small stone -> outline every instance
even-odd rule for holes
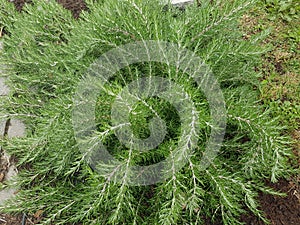
[[[17,190],[12,188],[10,189],[4,189],[0,191],[0,205],[4,205],[5,201],[9,199],[10,199],[15,196],[16,191]]]
[[[5,130],[6,121],[0,121],[0,138],[4,136]]]
[[[11,119],[10,122],[7,135],[8,135],[9,138],[16,137],[23,137],[25,134],[25,126],[23,122],[19,120],[15,119]]]
[[[167,4],[169,2],[173,5],[182,5],[192,3],[195,1],[193,0],[165,0],[162,2]]]
[[[171,3],[175,5],[178,4],[192,3],[194,1],[192,0],[171,0]]]
[[[8,95],[9,91],[9,89],[7,85],[5,83],[5,78],[1,77],[0,78],[0,96],[4,96]],[[1,69],[0,72],[1,74]]]
[[[0,96],[3,96],[8,95],[9,89],[7,85],[5,83],[5,78],[3,77],[0,77],[0,91]],[[3,70],[5,66],[1,65],[0,64],[0,76],[1,76],[1,74],[3,73],[2,69]],[[3,47],[3,44],[0,40],[0,51],[1,51]]]
[[[7,171],[6,175],[5,176],[4,181],[6,181],[10,180],[17,175],[17,169],[15,165],[11,164]]]

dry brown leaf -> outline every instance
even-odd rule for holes
[[[43,210],[38,210],[33,216],[35,217],[33,218],[39,219],[41,216],[43,212]]]

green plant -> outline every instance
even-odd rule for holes
[[[263,1],[259,4],[269,12],[269,17],[271,20],[275,20],[276,18],[280,18],[285,21],[290,22],[293,20],[298,20],[299,18],[300,3],[296,0],[263,0]]]
[[[264,37],[257,35],[246,41],[242,39],[242,34],[237,30],[239,17],[251,5],[251,1],[238,0],[226,2],[204,3],[199,8],[194,6],[187,7],[184,13],[180,13],[175,10],[167,11],[156,1],[110,1],[98,2],[88,1],[90,12],[85,12],[78,21],[73,20],[70,13],[59,7],[55,1],[40,1],[34,0],[32,5],[27,5],[22,13],[7,14],[2,22],[10,35],[4,36],[4,52],[0,60],[8,65],[7,72],[10,78],[11,94],[2,106],[6,115],[14,115],[25,121],[28,128],[26,137],[1,141],[3,146],[18,159],[18,165],[21,169],[15,184],[20,190],[15,200],[2,209],[8,212],[25,212],[31,214],[43,210],[43,223],[50,224],[82,223],[87,224],[202,224],[204,217],[214,218],[219,213],[224,224],[240,224],[239,217],[247,208],[255,214],[265,220],[259,209],[256,198],[259,191],[277,194],[272,190],[264,186],[264,179],[271,179],[274,183],[278,178],[289,174],[288,158],[291,154],[288,137],[282,135],[284,128],[279,125],[278,118],[272,118],[270,112],[258,103],[259,75],[253,69],[260,62],[259,57],[264,51],[257,43]],[[124,183],[114,182],[92,170],[88,164],[75,139],[72,123],[72,115],[73,101],[77,86],[92,63],[109,50],[124,44],[145,40],[168,41],[183,46],[202,58],[210,67],[220,84],[225,98],[228,118],[225,139],[219,155],[208,168],[202,171],[199,164],[211,131],[209,108],[205,96],[185,74],[177,71],[175,66],[151,62],[133,64],[120,71],[110,81],[113,85],[105,87],[107,92],[99,94],[96,117],[99,134],[111,127],[110,110],[117,93],[136,77],[146,77],[158,76],[171,79],[178,84],[187,92],[194,103],[199,115],[199,132],[200,140],[197,144],[197,150],[189,159],[189,163],[178,172],[163,182],[147,186],[130,186]],[[114,156],[126,163],[146,165],[157,162],[172,154],[169,150],[178,143],[178,135],[181,131],[179,116],[169,103],[158,98],[145,99],[148,106],[137,104],[130,118],[134,134],[142,139],[149,136],[148,124],[153,115],[153,110],[165,120],[168,128],[167,140],[153,153],[136,154],[128,160],[130,151],[118,142],[113,133],[103,138]],[[12,6],[5,0],[1,0],[1,15]]]

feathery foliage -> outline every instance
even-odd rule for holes
[[[278,119],[270,117],[270,112],[258,102],[259,76],[255,69],[264,50],[258,45],[263,35],[254,36],[249,40],[243,40],[239,28],[238,18],[256,1],[243,0],[203,2],[200,7],[190,6],[183,12],[172,7],[167,10],[157,1],[112,0],[108,1],[87,1],[90,12],[83,12],[79,20],[74,20],[71,14],[53,1],[43,1],[33,0],[33,4],[25,6],[22,13],[15,12],[6,0],[0,0],[0,25],[5,27],[8,34],[4,38],[4,50],[1,56],[1,62],[6,64],[12,94],[0,105],[5,111],[2,116],[17,117],[25,121],[27,126],[27,137],[1,140],[1,145],[18,159],[18,166],[22,168],[14,184],[20,191],[14,200],[5,207],[5,211],[33,213],[43,210],[43,224],[64,224],[68,223],[101,224],[202,224],[204,217],[214,218],[219,213],[224,224],[240,224],[239,217],[247,208],[263,219],[256,199],[258,191],[277,194],[263,185],[265,179],[275,180],[290,173],[287,161],[291,154],[288,137],[282,135],[284,128],[279,126]],[[199,141],[196,149],[185,167],[163,182],[147,186],[131,186],[110,180],[92,170],[88,164],[75,139],[72,123],[73,98],[78,84],[91,64],[107,51],[124,44],[146,40],[167,41],[172,42],[191,50],[211,68],[222,89],[226,103],[227,115],[227,127],[224,143],[218,156],[207,169],[202,171],[199,164],[210,134],[210,120],[209,107],[205,96],[185,74],[176,71],[174,66],[151,62],[131,65],[118,72],[105,93],[100,94],[97,103],[96,118],[98,129],[98,139],[104,139],[114,157],[131,165],[147,165],[156,163],[171,155],[178,142],[181,131],[179,116],[171,104],[158,98],[145,99],[146,104],[137,104],[130,116],[132,131],[138,138],[147,138],[149,134],[148,123],[156,112],[166,122],[167,134],[162,144],[153,151],[141,154],[124,147],[111,132],[110,111],[116,96],[124,86],[138,77],[150,77],[154,76],[169,77],[186,91],[196,107],[199,117]]]

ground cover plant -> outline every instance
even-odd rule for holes
[[[298,1],[277,1],[273,0],[267,1],[263,0],[258,2],[256,7],[243,16],[242,22],[243,30],[246,32],[245,37],[270,29],[270,34],[262,44],[270,49],[263,55],[263,62],[259,68],[263,75],[261,79],[261,98],[263,102],[271,108],[275,115],[282,117],[282,123],[288,127],[290,131],[299,129],[299,101],[300,97],[299,82],[299,40],[300,35],[299,32],[299,5]],[[291,19],[286,19],[293,11]]]
[[[83,14],[80,20],[74,22],[70,13],[58,7],[55,2],[44,2],[34,1],[33,5],[26,6],[22,14],[16,14],[11,4],[2,1],[1,22],[8,34],[5,38],[5,49],[2,59],[9,67],[9,74],[12,91],[10,98],[3,106],[9,114],[17,115],[27,123],[28,129],[27,137],[22,139],[4,140],[3,144],[8,151],[16,156],[21,170],[16,184],[20,190],[17,196],[17,201],[5,208],[9,212],[24,212],[33,213],[42,209],[45,223],[63,224],[80,222],[88,224],[144,224],[201,224],[204,217],[214,218],[214,215],[220,214],[224,224],[238,224],[239,216],[248,207],[256,216],[261,216],[256,200],[257,191],[273,192],[262,183],[266,177],[274,181],[289,173],[287,161],[291,151],[288,145],[289,139],[281,133],[285,130],[269,110],[258,102],[259,75],[254,69],[260,62],[260,55],[266,51],[257,45],[262,38],[261,34],[252,36],[250,40],[243,40],[242,33],[238,31],[238,20],[249,5],[249,1],[220,2],[187,8],[184,13],[175,9],[167,11],[156,2],[133,1],[87,2],[91,11]],[[71,118],[73,99],[76,88],[90,64],[108,50],[118,45],[143,40],[166,40],[181,44],[196,53],[211,67],[221,86],[225,97],[228,117],[225,139],[221,152],[209,168],[201,172],[199,164],[210,130],[208,126],[201,127],[201,140],[198,144],[197,154],[192,156],[189,164],[169,180],[150,186],[133,187],[122,184],[110,182],[93,171],[86,162],[75,141]],[[110,124],[108,118],[113,99],[113,95],[134,77],[155,76],[171,77],[187,90],[196,106],[201,119],[200,124],[207,124],[210,118],[206,100],[200,90],[187,80],[185,74],[175,74],[173,66],[151,63],[143,65],[133,65],[118,74],[109,92],[99,97],[98,106],[99,133]],[[154,163],[170,153],[163,147],[177,144],[180,131],[178,117],[168,103],[157,99],[147,100],[158,114],[167,121],[169,138],[157,152],[142,159],[137,157],[132,163]],[[136,114],[141,115],[133,118],[133,130],[137,136],[148,137],[147,121],[153,116],[148,108],[138,105]],[[113,135],[107,141],[116,157],[127,158],[128,151],[118,143]]]
[[[262,101],[272,112],[273,116],[279,116],[281,119],[281,124],[287,127],[286,133],[290,135],[294,140],[294,153],[298,160],[293,166],[299,169],[299,145],[300,141],[299,137],[300,119],[300,80],[299,35],[300,28],[299,25],[299,3],[296,1],[269,1],[259,1],[256,7],[255,7],[244,15],[242,21],[242,25],[245,32],[245,38],[259,32],[269,29],[271,30],[270,35],[261,43],[270,49],[263,55],[263,62],[259,68],[262,73],[261,82],[261,93],[260,97]],[[298,204],[300,199],[299,192],[299,171],[298,175],[282,180],[279,183],[270,185],[287,194],[287,198],[274,197],[266,195],[260,195],[260,201],[265,213],[273,224],[287,223],[286,224],[298,223],[300,209]],[[243,219],[248,224],[264,224],[254,218],[248,218]],[[288,5],[288,10],[279,10],[278,3]],[[290,19],[286,19],[293,11],[295,11]]]

